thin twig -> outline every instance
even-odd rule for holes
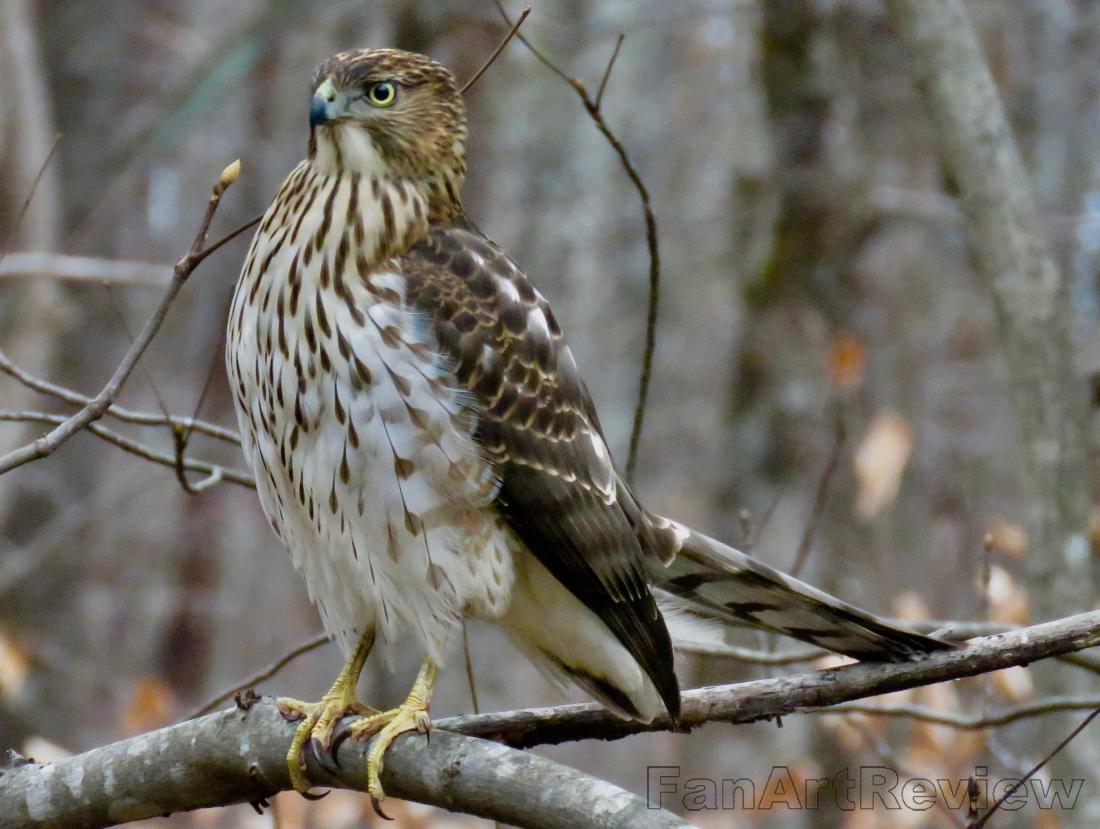
[[[625,37],[625,33],[620,33],[617,39],[613,51],[600,82],[595,100],[595,105],[598,110],[601,107],[603,95],[605,90]]]
[[[688,642],[674,642],[675,652],[703,656],[725,658],[749,664],[772,666],[781,666],[813,661],[829,654],[831,652],[818,648],[811,648],[785,653],[776,653],[740,647],[734,645]]]
[[[944,712],[922,705],[889,705],[869,703],[844,703],[826,708],[809,709],[804,713],[827,714],[860,714],[875,716],[910,719],[961,730],[975,730],[1000,727],[1022,720],[1061,712],[1100,709],[1100,696],[1057,696],[1049,697],[972,717]]]
[[[196,258],[192,267],[197,267],[203,260],[240,235],[258,224],[262,219],[264,215],[260,214],[245,222],[216,241],[204,249]]]
[[[973,829],[981,829],[1001,806],[1010,797],[1028,780],[1036,774],[1044,767],[1089,725],[1100,713],[1100,706],[1097,706],[1077,727],[1019,781],[1010,787],[1005,792],[982,818],[975,823]]]
[[[480,713],[480,708],[476,685],[476,678],[473,666],[469,642],[467,622],[463,619],[462,626],[462,639],[464,659],[466,675],[471,698],[472,709],[475,714]]]
[[[625,474],[628,483],[633,483],[637,464],[637,458],[651,381],[660,295],[660,262],[657,225],[648,190],[625,147],[605,121],[601,109],[601,97],[619,52],[618,43],[603,74],[597,97],[592,99],[583,81],[569,76],[520,32],[515,35],[540,62],[572,88],[577,94],[590,118],[618,156],[622,167],[639,195],[644,217],[649,258],[649,293],[644,347],[640,372],[637,400],[632,425]],[[506,22],[511,24],[511,20],[499,0],[493,1]]]
[[[517,33],[520,27],[531,12],[531,7],[527,6],[523,10],[505,37],[482,66],[463,86],[460,90],[461,94],[466,94],[492,65]]]
[[[33,180],[15,221],[10,226],[0,246],[0,265],[3,262],[9,243],[19,229],[32,202],[35,194],[48,166],[58,147],[63,134],[57,133],[45,158],[41,164]]]
[[[0,458],[0,474],[50,454],[71,437],[104,415],[116,398],[140,359],[159,330],[173,301],[195,268],[226,239],[209,248],[204,248],[208,231],[224,191],[236,180],[240,167],[238,161],[225,168],[214,187],[202,221],[189,251],[175,266],[173,278],[166,292],[108,382],[92,401],[46,435],[5,455]]]
[[[176,465],[176,458],[172,455],[164,454],[109,429],[93,421],[84,428],[90,433],[137,457],[174,469]],[[202,491],[223,480],[250,488],[255,488],[254,478],[247,473],[228,469],[209,462],[191,459],[187,459],[184,464],[186,471],[206,474],[207,478],[191,487],[197,491]],[[59,426],[67,422],[68,417],[35,411],[18,411],[0,410],[0,422],[32,422]]]
[[[185,719],[194,719],[215,710],[218,706],[232,698],[236,694],[251,688],[274,676],[288,664],[303,655],[319,648],[331,641],[327,634],[320,634],[298,646],[254,675],[235,684],[226,690],[217,694]]]
[[[807,561],[821,519],[826,505],[831,483],[840,465],[842,451],[846,436],[845,423],[839,411],[836,417],[833,443],[829,457],[818,481],[810,515],[789,573],[796,578]]]
[[[185,426],[172,428],[173,442],[176,454],[176,476],[183,489],[190,494],[196,494],[199,490],[188,480],[185,469],[185,452],[192,433],[191,429]],[[218,345],[212,356],[204,383],[190,419],[192,423],[197,420],[216,374],[217,368],[220,362],[219,357],[221,350],[222,341],[219,337]],[[228,312],[228,307],[222,317],[227,316]]]
[[[132,410],[112,404],[104,415],[121,421],[146,426],[168,426],[174,429],[183,428],[202,433],[219,440],[236,445],[240,445],[239,435],[231,430],[215,424],[191,418],[185,418]],[[30,389],[34,390],[71,404],[87,406],[93,399],[67,387],[57,385],[31,374],[13,363],[4,352],[0,349],[0,370]]]

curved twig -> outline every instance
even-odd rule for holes
[[[151,448],[111,430],[93,421],[86,426],[85,430],[127,452],[143,459],[174,469],[178,466],[176,456],[158,452]],[[183,461],[183,467],[186,471],[206,474],[209,478],[217,477],[212,483],[201,482],[193,487],[201,486],[207,488],[217,481],[222,480],[250,488],[255,488],[254,477],[244,472],[228,469],[212,463],[188,458]],[[0,421],[13,422],[32,422],[50,424],[59,427],[68,421],[64,416],[34,411],[14,411],[0,410]]]
[[[226,166],[214,187],[205,214],[188,253],[176,264],[173,277],[167,290],[107,383],[99,393],[77,413],[66,419],[46,435],[0,457],[0,474],[50,454],[74,435],[105,415],[143,354],[159,330],[173,301],[195,268],[211,253],[227,241],[228,237],[209,247],[205,247],[208,231],[223,194],[239,175],[239,161]]]
[[[632,423],[625,473],[627,483],[633,483],[652,374],[660,294],[660,261],[657,224],[648,190],[624,145],[606,123],[602,111],[602,96],[621,47],[624,36],[620,34],[601,79],[596,97],[592,98],[583,82],[568,75],[520,32],[515,35],[540,62],[572,88],[579,98],[586,112],[617,155],[624,170],[639,196],[643,213],[649,259],[649,288],[644,349],[639,377],[638,395]],[[493,0],[507,24],[513,23],[499,0]]]

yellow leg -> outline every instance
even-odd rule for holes
[[[287,755],[287,761],[292,785],[297,791],[306,792],[310,788],[301,754],[303,746],[311,738],[318,739],[321,749],[327,751],[331,746],[333,731],[341,718],[349,714],[363,715],[369,718],[378,714],[376,710],[358,701],[355,694],[358,681],[374,641],[374,634],[366,634],[360,640],[354,652],[330,689],[318,703],[309,703],[287,698],[280,698],[277,704],[284,717],[291,720],[302,720],[296,731]]]
[[[348,726],[348,737],[357,740],[363,740],[377,734],[369,750],[367,764],[368,790],[376,811],[382,814],[379,805],[385,795],[380,782],[380,775],[383,769],[384,754],[398,736],[414,730],[425,734],[432,728],[428,712],[438,668],[434,663],[426,659],[422,664],[415,682],[405,702],[399,707],[369,716]]]

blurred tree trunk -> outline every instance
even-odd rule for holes
[[[970,19],[961,0],[887,0],[899,34],[913,56],[915,74],[941,132],[943,160],[957,180],[972,249],[999,316],[1002,348],[1010,370],[1010,391],[1022,437],[1023,509],[1028,535],[1028,559],[1033,610],[1039,619],[1050,619],[1090,607],[1094,597],[1094,575],[1086,532],[1089,497],[1085,434],[1086,412],[1082,381],[1075,375],[1067,285],[1052,255],[1022,160]],[[1055,762],[1053,774],[1063,777],[1084,776],[1100,767],[1100,740],[1078,739]],[[1072,693],[1084,679],[1048,670],[1037,673],[1041,690],[1048,694]],[[1086,809],[1097,809],[1095,797]]]
[[[6,0],[0,4],[0,256],[13,249],[54,251],[58,238],[58,175],[52,163],[43,170],[55,136],[49,88],[39,49],[32,3],[27,0]],[[51,279],[37,279],[4,287],[0,311],[0,346],[19,364],[36,374],[48,374],[53,366],[60,333],[65,326],[66,306],[61,288]],[[4,539],[27,540],[41,522],[40,513],[28,499],[28,487],[17,484],[0,489],[0,526]],[[0,716],[0,745],[19,745],[31,726],[20,717]],[[4,404],[8,409],[34,408],[39,396],[18,385],[5,391]],[[5,428],[4,445],[16,445],[34,437],[41,427],[31,426],[25,429]],[[34,196],[23,211],[33,188]]]
[[[58,173],[53,162],[42,171],[55,139],[50,93],[37,39],[34,10],[29,0],[7,0],[0,4],[0,244],[5,244],[0,254],[15,249],[54,251],[59,236]],[[49,372],[64,322],[65,308],[61,289],[50,279],[35,279],[5,290],[15,294],[14,301],[4,301],[1,317],[4,335],[0,344],[18,364],[38,374]],[[29,408],[36,395],[20,388],[4,401],[9,408]],[[8,440],[21,443],[30,430],[7,430]],[[34,194],[24,214],[22,209],[34,187]],[[6,511],[6,500],[0,503],[0,514]],[[35,180],[41,170],[41,178],[35,188]]]

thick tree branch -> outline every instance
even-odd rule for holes
[[[100,827],[167,812],[259,799],[289,786],[284,754],[294,731],[267,700],[248,709],[225,711],[93,751],[51,766],[24,765],[7,772],[0,781],[0,827]],[[568,706],[451,718],[438,721],[430,742],[414,738],[401,739],[388,755],[383,782],[393,795],[528,827],[666,827],[686,825],[669,814],[648,809],[642,801],[616,788],[540,758],[468,738],[481,736],[515,748],[585,739],[615,739],[635,733],[669,728],[665,718],[650,724],[623,721],[597,704]],[[974,640],[956,650],[933,654],[919,661],[893,664],[860,664],[817,672],[690,691],[684,695],[682,725],[687,729],[711,722],[742,723],[824,708],[843,702],[982,673],[1081,650],[1100,644],[1100,610]],[[320,784],[356,788],[363,784],[364,745],[344,741],[339,752],[340,778],[313,764],[309,776]]]
[[[95,829],[177,811],[259,800],[290,787],[285,755],[296,725],[283,719],[271,699],[263,699],[245,710],[231,709],[100,748],[52,765],[23,764],[0,775],[0,829]],[[690,825],[666,811],[650,808],[643,800],[615,786],[537,756],[481,740],[435,730],[429,740],[419,736],[401,737],[387,753],[382,779],[388,794],[531,829],[683,829]],[[340,777],[334,777],[308,756],[310,778],[323,785],[365,790],[366,745],[345,741],[339,750]]]

